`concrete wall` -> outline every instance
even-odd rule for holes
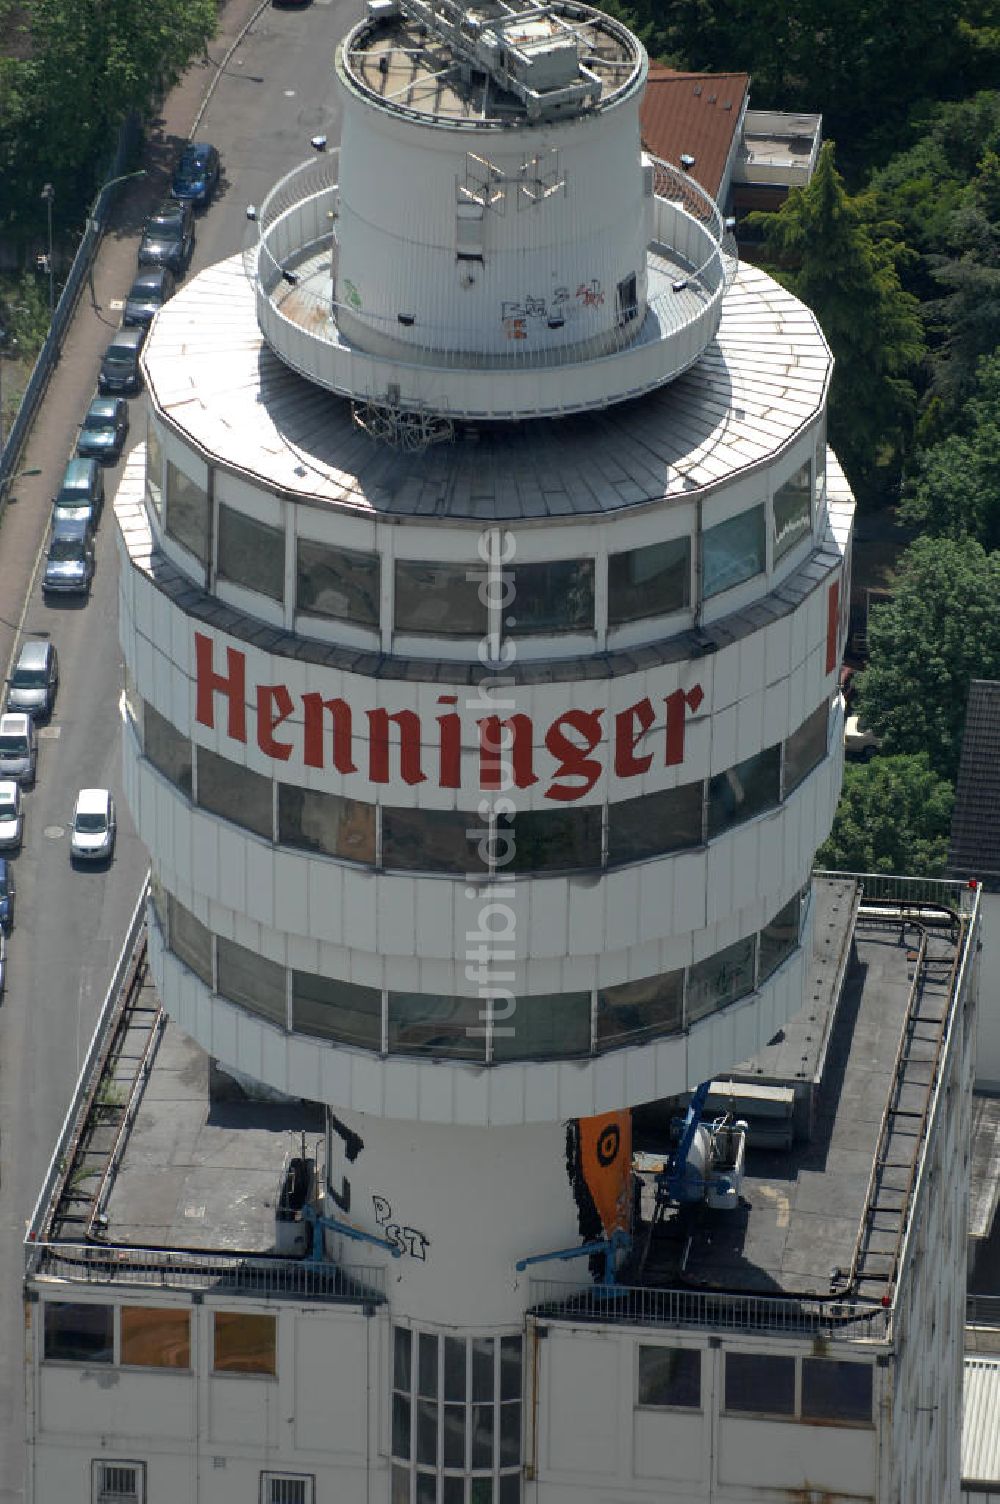
[[[1000,1091],[1000,894],[989,893],[984,890],[981,895],[981,932],[982,946],[979,987],[975,1073],[977,1090]]]

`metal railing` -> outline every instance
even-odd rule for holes
[[[145,923],[149,879],[147,875],[141,887],[86,1057],[79,1073],[75,1090],[65,1117],[27,1229],[25,1246],[26,1272],[30,1273],[33,1251],[38,1249],[51,1212],[57,1187],[64,1176],[78,1128],[78,1119],[96,1084],[95,1080],[108,1034],[113,1025],[123,986]]]
[[[598,356],[608,357],[647,342],[676,338],[704,319],[706,310],[723,295],[729,278],[723,218],[712,197],[682,170],[658,159],[653,159],[654,193],[660,215],[671,219],[697,257],[683,255],[676,266],[669,259],[672,248],[661,229],[648,248],[653,267],[661,259],[658,277],[665,285],[647,299],[644,319],[623,321],[590,338],[533,349],[514,341],[516,348],[479,353],[474,346],[482,334],[478,323],[470,326],[420,319],[418,343],[407,343],[406,361],[419,365],[508,369],[561,366]],[[339,149],[301,163],[274,186],[256,213],[258,232],[256,243],[244,252],[244,271],[275,310],[321,343],[339,346],[343,341],[334,316],[341,315],[387,339],[399,337],[400,327],[397,312],[382,314],[334,294],[333,272],[336,264]],[[297,280],[295,268],[327,249],[332,257],[329,290],[319,291]],[[282,306],[294,291],[296,313],[290,317]],[[679,299],[689,288],[693,293],[694,309]]]
[[[814,875],[838,880],[854,880],[862,885],[862,910],[866,899],[879,903],[893,903],[909,909],[925,904],[947,909],[963,915],[971,915],[976,905],[977,888],[964,881],[955,879],[914,877],[891,874],[854,873],[818,869]]]
[[[566,1281],[530,1280],[529,1312],[538,1319],[610,1324],[696,1328],[749,1333],[779,1333],[791,1336],[817,1336],[854,1341],[889,1341],[891,1310],[879,1304],[852,1300],[741,1295],[678,1289],[626,1286],[578,1286]]]
[[[197,1250],[144,1248],[104,1243],[35,1242],[28,1246],[28,1275],[37,1279],[67,1280],[90,1285],[135,1285],[150,1288],[229,1292],[247,1296],[284,1296],[292,1298],[332,1300],[360,1304],[379,1304],[385,1301],[385,1270],[379,1266],[321,1263],[286,1258],[205,1253]]]

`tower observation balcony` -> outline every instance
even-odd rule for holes
[[[520,11],[499,5],[464,12],[452,4],[372,0],[369,17],[341,45],[336,59],[345,103],[341,150],[305,162],[278,183],[258,210],[256,243],[245,253],[262,334],[279,358],[309,380],[356,402],[452,418],[518,419],[585,411],[641,395],[677,377],[698,359],[716,334],[732,262],[717,205],[682,169],[641,154],[637,110],[647,66],[643,49],[625,28],[586,7],[560,3]]]

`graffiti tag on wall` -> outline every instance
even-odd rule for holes
[[[568,314],[578,309],[596,309],[604,304],[605,294],[600,279],[595,278],[587,282],[581,282],[573,294],[567,286],[557,287],[549,298],[529,294],[522,300],[503,300],[501,304],[501,321],[507,340],[528,339],[530,321],[545,321],[550,328],[560,328],[566,321]]]
[[[401,1224],[393,1220],[393,1214],[390,1202],[383,1196],[373,1193],[372,1198],[376,1225],[380,1228],[386,1240],[400,1249],[402,1253],[421,1261],[426,1261],[426,1251],[431,1242],[424,1233],[410,1226]]]

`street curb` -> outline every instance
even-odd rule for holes
[[[270,6],[272,0],[262,0],[243,26],[217,67],[215,75],[207,89],[191,126],[187,139],[193,140],[201,120],[211,100],[217,85],[231,58],[244,39],[247,33],[260,17]]]

